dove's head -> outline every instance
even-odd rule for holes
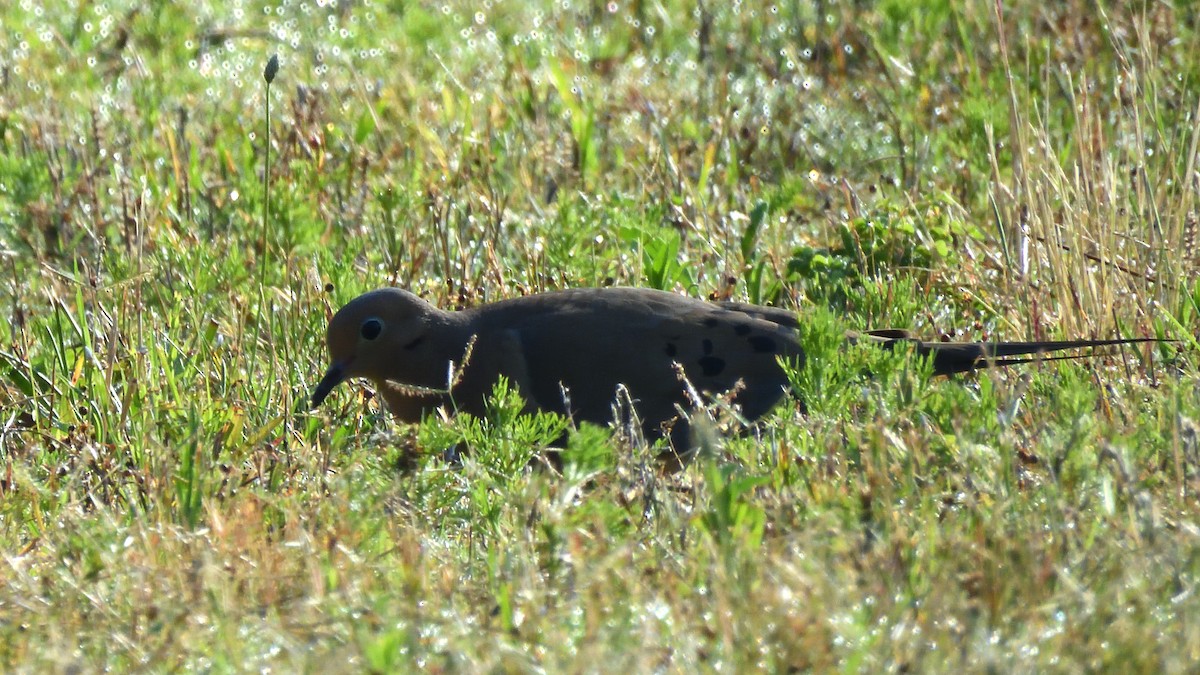
[[[364,377],[379,383],[389,381],[406,382],[406,368],[418,368],[422,362],[421,353],[430,347],[428,338],[431,327],[443,313],[415,295],[399,288],[385,288],[368,292],[355,298],[339,310],[330,321],[326,338],[330,356],[330,366],[312,394],[312,407],[318,407],[336,386],[349,378]]]

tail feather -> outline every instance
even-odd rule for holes
[[[1046,354],[1059,351],[1147,343],[1172,343],[1176,340],[1151,338],[1088,339],[1052,341],[1010,342],[942,342],[921,340],[906,329],[882,329],[863,332],[847,332],[846,337],[851,342],[865,341],[888,348],[898,345],[913,345],[918,353],[932,358],[935,374],[946,375],[967,372],[983,368],[1007,366],[1033,362],[1056,360],[1071,360],[1093,357],[1094,353],[1046,356]],[[718,304],[732,311],[737,311],[793,329],[799,329],[800,316],[791,310],[726,301]]]
[[[1014,342],[949,343],[933,342],[917,342],[917,352],[932,357],[935,373],[945,375],[966,372],[982,368],[999,367],[1032,362],[1052,360],[1069,360],[1094,356],[1090,353],[1085,354],[1045,356],[1047,354],[1065,350],[1124,345],[1165,341],[1154,338],[1127,338],[1121,339]],[[1025,358],[1007,358],[1016,356]]]

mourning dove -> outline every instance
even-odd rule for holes
[[[480,416],[499,376],[505,376],[524,399],[527,411],[542,410],[572,415],[575,420],[603,424],[611,421],[619,385],[626,387],[648,439],[660,438],[669,428],[673,447],[686,440],[686,423],[675,424],[681,409],[692,407],[679,368],[696,391],[712,394],[734,391],[733,399],[747,420],[756,420],[775,406],[790,387],[780,359],[802,362],[805,355],[797,339],[798,315],[784,309],[731,302],[708,302],[658,290],[631,288],[588,288],[556,291],[499,301],[460,311],[442,311],[406,290],[388,287],[363,294],[339,309],[330,322],[326,337],[332,363],[312,395],[313,407],[319,406],[339,383],[358,376],[374,382],[394,414],[404,422],[416,422],[439,405]],[[1075,348],[1146,342],[1154,339],[1077,340],[1038,342],[947,343],[917,341],[901,330],[846,334],[850,340],[890,345],[911,343],[918,353],[931,357],[935,374],[946,374],[1037,360],[1037,354]]]

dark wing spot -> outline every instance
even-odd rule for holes
[[[713,344],[712,340],[708,339],[704,339],[702,342],[702,346],[703,352],[706,356],[712,354],[713,350]]]
[[[745,323],[738,323],[734,328],[735,334],[739,336],[744,336],[749,334],[752,329],[750,325]]]
[[[665,348],[665,353],[670,357],[675,357],[677,353],[677,348],[676,344],[672,342],[668,342]]]
[[[421,335],[416,338],[403,346],[403,349],[408,350],[412,350],[419,346],[425,339],[426,337],[425,335]]]
[[[703,322],[704,326],[710,328],[714,328],[719,324],[719,320],[715,317],[708,317]]]
[[[725,368],[726,364],[724,359],[712,356],[704,356],[697,361],[702,370],[702,374],[706,377],[714,377],[720,374]]]
[[[777,351],[777,345],[775,340],[768,336],[759,335],[748,338],[749,343],[755,353],[773,353]]]

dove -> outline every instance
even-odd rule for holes
[[[525,411],[550,411],[597,424],[612,422],[619,388],[626,389],[648,441],[666,436],[673,448],[687,447],[687,422],[680,413],[696,406],[688,386],[703,394],[730,394],[746,421],[756,421],[779,403],[791,389],[781,361],[803,364],[805,354],[798,340],[799,314],[780,308],[733,302],[710,302],[659,290],[621,287],[558,290],[498,301],[459,311],[443,311],[403,288],[383,288],[360,295],[341,308],[329,321],[326,338],[331,363],[311,396],[316,409],[342,381],[362,377],[373,382],[395,416],[405,422],[417,422],[438,406],[481,416],[498,377],[504,376],[525,401]],[[934,374],[945,375],[1039,360],[1045,352],[1156,341],[1152,338],[1018,342],[924,342],[899,329],[847,333],[847,339],[891,347],[907,343],[932,360]]]

